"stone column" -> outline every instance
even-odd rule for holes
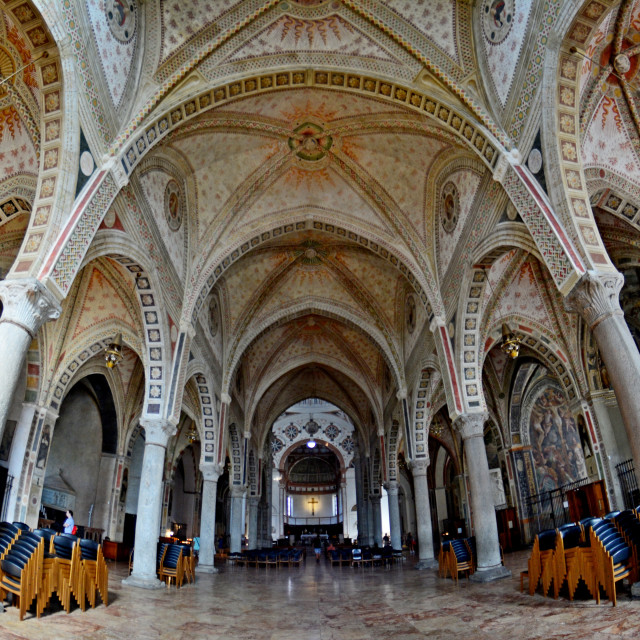
[[[486,582],[511,576],[511,572],[501,565],[499,541],[492,486],[483,435],[486,413],[465,414],[458,417],[454,424],[462,435],[470,486],[470,500],[477,552],[477,571],[471,578],[478,582]]]
[[[51,292],[39,281],[32,277],[18,280],[0,281],[0,296],[3,306],[2,316],[0,318],[0,361],[2,365],[2,377],[3,383],[0,387],[0,441],[2,436],[27,351],[31,342],[36,336],[40,328],[45,322],[60,317],[61,307]]]
[[[200,547],[197,571],[203,573],[216,573],[217,569],[214,566],[214,561],[216,540],[215,531],[217,496],[217,481],[222,472],[222,468],[218,465],[212,465],[210,466],[201,466],[203,477],[202,498],[200,532]]]
[[[367,531],[366,546],[373,546],[375,538],[374,537],[374,517],[373,506],[370,495],[368,496],[365,502],[367,521]]]
[[[347,491],[346,480],[342,480],[340,484],[339,498],[338,511],[338,519],[342,514],[343,532],[343,536],[349,536],[349,528],[347,506]]]
[[[156,420],[144,419],[139,422],[145,428],[145,445],[138,500],[133,571],[129,577],[123,580],[125,584],[148,589],[160,588],[165,585],[156,577],[156,546],[160,528],[163,487],[162,481],[166,448],[169,437],[175,433],[175,425],[167,420]]]
[[[281,479],[278,484],[278,503],[279,517],[277,529],[277,538],[284,538],[284,520],[286,513],[286,483],[284,479]]]
[[[622,417],[634,462],[636,477],[640,480],[640,394],[637,387],[640,376],[640,354],[627,325],[619,301],[619,293],[624,283],[624,278],[620,273],[599,275],[594,272],[587,272],[566,298],[567,310],[579,312],[595,337],[603,361],[607,369]]]
[[[414,482],[414,496],[416,512],[417,539],[419,556],[416,568],[421,570],[436,567],[438,563],[435,558],[433,544],[433,539],[429,495],[427,479],[428,459],[419,459],[411,462],[411,466]]]
[[[240,553],[242,550],[242,537],[243,509],[243,501],[246,491],[246,487],[232,486],[230,491],[231,495],[230,533],[230,553]]]
[[[390,533],[391,545],[394,550],[402,550],[402,537],[400,515],[399,501],[398,499],[399,489],[398,482],[394,480],[388,482],[386,488],[388,498],[388,502],[390,522]]]
[[[370,499],[373,527],[373,543],[379,545],[377,546],[382,547],[382,533],[381,510],[381,498],[380,494],[371,494]]]
[[[251,497],[248,501],[248,549],[256,549],[259,547],[258,542],[258,513],[259,497]]]

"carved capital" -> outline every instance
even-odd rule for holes
[[[397,496],[399,492],[399,486],[397,481],[390,481],[385,484],[385,488],[387,492],[388,495],[393,496]]]
[[[607,274],[598,274],[592,271],[587,271],[565,299],[565,306],[568,311],[579,312],[592,331],[602,321],[614,315],[623,315],[619,300],[619,294],[624,282],[623,276],[619,273]]]
[[[495,168],[493,174],[493,179],[499,183],[503,184],[508,169],[510,168],[511,164],[506,154],[505,153],[501,153],[496,163]]]
[[[422,459],[416,459],[411,461],[409,465],[411,469],[414,476],[419,475],[426,475],[429,464],[429,458],[424,458]]]
[[[0,298],[3,304],[3,310],[0,323],[7,322],[19,326],[34,338],[40,328],[45,322],[59,318],[61,311],[61,306],[50,291],[39,281],[35,277],[16,280],[7,280],[0,282]]]
[[[224,469],[223,465],[217,464],[207,464],[203,465],[200,465],[200,470],[202,473],[204,481],[208,481],[217,482]]]
[[[225,393],[221,393],[221,402],[226,404],[230,404],[232,400],[231,396],[229,394]]]
[[[173,420],[159,419],[141,419],[140,424],[145,430],[145,443],[159,445],[165,448],[169,438],[176,434],[176,426]]]
[[[454,425],[461,435],[463,440],[474,437],[483,436],[484,430],[484,425],[489,415],[485,412],[480,413],[476,413],[462,414],[455,420]]]
[[[247,490],[245,486],[232,485],[230,488],[230,494],[232,498],[243,498],[245,495]]]

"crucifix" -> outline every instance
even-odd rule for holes
[[[320,503],[314,498],[313,498],[307,502],[312,506],[312,516],[316,515],[315,514],[315,505]]]

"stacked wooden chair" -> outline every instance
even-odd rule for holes
[[[587,518],[576,524],[563,526],[556,530],[543,531],[536,537],[528,566],[530,594],[534,594],[540,584],[544,595],[549,595],[551,586],[553,598],[557,598],[562,588],[566,586],[569,597],[572,601],[581,581],[598,604],[603,592],[615,607],[617,601],[616,583],[626,578],[632,583],[638,579],[638,555],[640,551],[640,521],[637,510],[615,511],[602,518]]]
[[[108,569],[102,551],[100,544],[91,540],[82,539],[79,541],[81,560],[81,568],[79,580],[82,582],[82,586],[78,585],[78,594],[81,599],[79,603],[82,611],[85,611],[86,605],[85,595],[92,609],[96,607],[96,593],[99,593],[102,601],[107,607],[108,603]]]
[[[535,538],[531,556],[528,561],[529,591],[530,595],[533,595],[542,581],[544,573],[546,584],[546,588],[543,584],[543,591],[546,595],[552,574],[550,576],[550,571],[554,563],[554,556],[556,537],[556,533],[555,529],[541,531]]]
[[[182,556],[183,552],[182,546],[178,544],[166,544],[166,548],[163,551],[159,565],[158,572],[159,579],[166,582],[168,587],[171,585],[171,581],[174,580],[177,587],[181,587],[184,580],[184,564]]]
[[[183,563],[183,568],[184,576],[187,580],[188,584],[189,583],[195,582],[195,555],[193,549],[191,545],[185,544],[181,544],[183,551],[182,557]]]
[[[10,592],[18,601],[20,620],[22,621],[27,610],[41,591],[43,562],[45,541],[43,537],[22,531],[7,548],[0,562],[0,600],[4,600]],[[41,608],[37,606],[38,618],[40,614]]]

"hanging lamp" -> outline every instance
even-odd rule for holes
[[[115,367],[123,358],[122,347],[122,336],[119,332],[115,337],[113,342],[104,350],[105,356],[106,366],[111,369]]]

